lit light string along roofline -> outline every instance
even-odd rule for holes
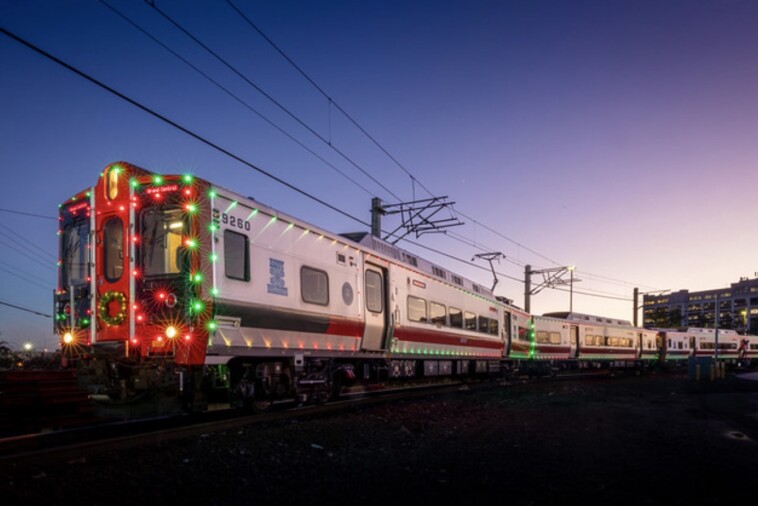
[[[187,128],[142,104],[60,59],[31,43],[3,27],[0,25],[0,33],[5,35],[90,82],[156,118],[210,147],[294,191],[344,216],[369,228],[370,224],[338,208],[261,168]],[[409,240],[405,239],[409,243],[478,268],[489,271],[484,267]],[[524,281],[504,274],[498,273],[504,277],[524,283]]]
[[[372,197],[376,197],[376,195],[333,164],[317,153],[248,103],[209,75],[173,50],[127,16],[104,0],[99,0],[102,4],[108,8],[121,18],[172,55],[181,61],[251,112],[257,116],[326,165],[341,175],[354,185]]]
[[[176,21],[149,0],[144,1],[169,22],[209,53],[225,66],[275,105],[334,151],[398,201],[402,200],[393,192],[339,149],[331,142],[320,134],[269,94],[206,45]]]
[[[346,111],[298,65],[239,8],[230,0],[226,0],[227,4],[301,75],[333,106],[341,113],[361,132],[391,160],[410,177],[413,183],[419,185],[430,196],[435,196],[422,182],[401,163],[359,123]],[[455,212],[463,217],[520,248],[533,254],[557,266],[566,264],[552,259],[530,248],[482,223],[455,208]],[[582,270],[582,274],[621,283],[630,286],[647,286],[589,273]]]

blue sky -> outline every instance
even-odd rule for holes
[[[466,223],[451,236],[422,236],[417,242],[467,261],[482,251],[501,251],[508,257],[496,267],[503,275],[496,292],[523,304],[523,266],[577,265],[577,290],[596,295],[574,295],[574,309],[631,320],[631,297],[634,285],[644,290],[719,287],[756,273],[756,240],[749,227],[756,219],[758,100],[758,6],[755,2],[657,1],[548,2],[544,1],[233,2],[421,183],[417,183],[364,136],[224,2],[155,1],[157,7],[179,23],[402,200],[447,194]],[[372,195],[394,203],[395,198],[188,38],[146,3],[111,0],[107,2],[224,86],[229,91],[359,184],[353,183],[135,29],[98,0],[18,2],[0,2],[0,25],[97,79],[283,179],[367,222]],[[0,34],[0,165],[5,182],[0,187],[0,208],[54,217],[58,203],[94,182],[103,166],[119,159],[165,173],[188,171],[333,231],[356,231],[364,227],[271,181],[124,102]],[[55,283],[56,223],[51,220],[0,211],[0,286],[0,300],[50,314]],[[40,347],[56,347],[49,319],[3,306],[0,310],[0,338],[19,345],[29,339]],[[406,248],[489,286],[488,272],[405,243]],[[546,289],[532,300],[534,312],[566,310],[569,295]],[[386,229],[398,224],[387,217]]]

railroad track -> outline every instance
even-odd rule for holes
[[[283,403],[264,413],[252,413],[229,409],[175,417],[164,417],[114,422],[44,433],[24,435],[0,439],[0,470],[8,465],[17,466],[55,462],[77,461],[95,454],[201,435],[210,432],[221,432],[254,424],[273,423],[287,419],[325,416],[368,405],[455,391],[472,386],[461,382],[451,382],[441,385],[427,385],[410,388],[348,394],[341,400],[322,405],[295,406],[292,402],[288,408]]]
[[[472,381],[456,381],[399,388],[389,388],[378,390],[356,390],[343,394],[340,400],[321,405],[295,406],[294,402],[278,403],[270,411],[258,413],[229,409],[221,409],[202,413],[108,422],[56,431],[16,436],[0,439],[0,470],[8,466],[13,467],[53,463],[82,461],[95,454],[126,449],[144,445],[159,444],[167,441],[197,436],[211,432],[222,432],[256,424],[274,423],[285,420],[299,418],[320,417],[371,405],[477,388],[497,388],[507,386],[517,386],[546,381],[561,381],[611,377],[607,371],[589,371],[545,377],[533,378],[519,377],[511,379]]]

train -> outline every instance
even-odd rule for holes
[[[323,402],[356,388],[470,376],[506,376],[525,371],[537,374],[563,369],[615,367],[643,369],[666,360],[710,354],[734,361],[753,361],[758,353],[758,338],[724,330],[718,336],[710,329],[637,329],[627,321],[576,313],[532,315],[494,295],[489,288],[368,233],[335,234],[190,174],[162,175],[120,160],[105,167],[95,185],[78,193],[59,205],[59,276],[54,298],[55,326],[66,367],[75,367],[80,385],[97,398],[124,403],[154,391],[176,398],[188,410],[202,410],[215,401],[264,410],[278,401]]]

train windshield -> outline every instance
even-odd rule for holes
[[[182,239],[186,226],[181,211],[177,209],[167,209],[151,208],[142,213],[141,227],[142,233],[142,267],[145,276],[161,276],[178,274],[181,270],[181,253]]]
[[[71,285],[80,285],[86,283],[88,274],[87,270],[88,254],[89,230],[89,221],[85,219],[69,222],[64,228],[62,238],[62,272],[61,281],[62,287],[67,287]]]

